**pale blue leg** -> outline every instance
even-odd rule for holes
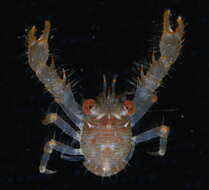
[[[41,160],[39,168],[40,173],[52,174],[56,172],[57,171],[53,171],[46,168],[48,161],[50,158],[51,153],[55,150],[62,153],[62,154],[73,155],[82,155],[81,151],[80,149],[76,149],[59,142],[58,142],[53,139],[52,139],[46,143],[44,147],[44,152],[42,157]]]
[[[74,130],[71,126],[55,113],[51,113],[47,115],[46,115],[45,119],[41,122],[45,125],[49,125],[47,124],[52,123],[57,124],[55,125],[63,131],[63,132],[69,136],[73,137],[75,139],[80,142],[80,136],[78,132]]]
[[[149,152],[149,154],[153,155],[157,155],[161,156],[165,155],[166,152],[167,140],[169,133],[169,128],[167,126],[163,125],[159,126],[161,127],[157,127],[143,133],[133,137],[133,142],[134,140],[136,144],[143,142],[148,141],[154,138],[159,137],[160,137],[160,141],[159,150],[156,152]]]
[[[79,161],[84,161],[85,160],[84,156],[68,156],[63,154],[62,153],[60,157],[65,160],[70,161],[76,162]]]

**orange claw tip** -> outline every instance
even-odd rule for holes
[[[170,25],[170,20],[171,12],[169,9],[165,11],[163,15],[163,32],[169,33],[173,32],[173,31]]]
[[[177,21],[178,25],[176,29],[176,31],[183,31],[185,26],[183,19],[181,16],[178,16]]]
[[[164,16],[170,16],[171,15],[171,11],[172,10],[168,9],[164,11]]]
[[[29,30],[28,35],[28,40],[33,41],[31,40],[36,40],[36,38],[35,34],[37,30],[35,26],[34,26]]]
[[[34,25],[31,29],[31,31],[30,31],[32,35],[36,35],[35,34],[37,30],[35,26]]]
[[[178,16],[177,21],[179,24],[183,23],[183,20],[181,16]]]
[[[163,16],[164,22],[167,21],[168,23],[171,15],[171,11],[172,10],[169,9],[165,10]]]
[[[49,32],[51,27],[51,24],[49,20],[46,20],[44,26],[45,24],[44,31],[45,32]]]
[[[40,38],[39,39],[40,42],[47,43],[48,39],[51,26],[51,25],[50,21],[46,20],[44,24],[44,29]]]
[[[163,18],[164,22],[167,21],[169,22],[169,19],[171,15],[171,11],[172,10],[168,9],[166,10],[165,10],[163,14]]]

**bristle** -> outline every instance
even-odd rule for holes
[[[111,94],[114,98],[115,96],[115,87],[117,80],[117,75],[114,75],[112,81],[112,82],[111,86],[112,84],[111,89]]]
[[[103,74],[103,89],[104,99],[106,97],[107,89],[107,83],[105,74]]]

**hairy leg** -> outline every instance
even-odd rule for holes
[[[47,166],[48,161],[50,158],[51,153],[55,150],[62,153],[62,154],[71,155],[82,155],[81,151],[80,149],[76,149],[69,146],[63,144],[54,140],[55,139],[52,139],[46,143],[44,147],[44,152],[42,156],[39,168],[40,173],[52,174],[56,172],[57,171],[53,171],[46,168]]]

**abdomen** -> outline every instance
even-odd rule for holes
[[[131,150],[133,145],[131,140],[132,134],[130,126],[124,127],[125,126],[119,127],[121,126],[107,128],[105,127],[90,128],[88,125],[85,125],[82,131],[81,138],[81,145],[80,143],[81,148],[86,160],[84,163],[84,165],[88,170],[97,175],[102,176],[110,176],[116,174],[125,168],[127,164],[127,158]]]

